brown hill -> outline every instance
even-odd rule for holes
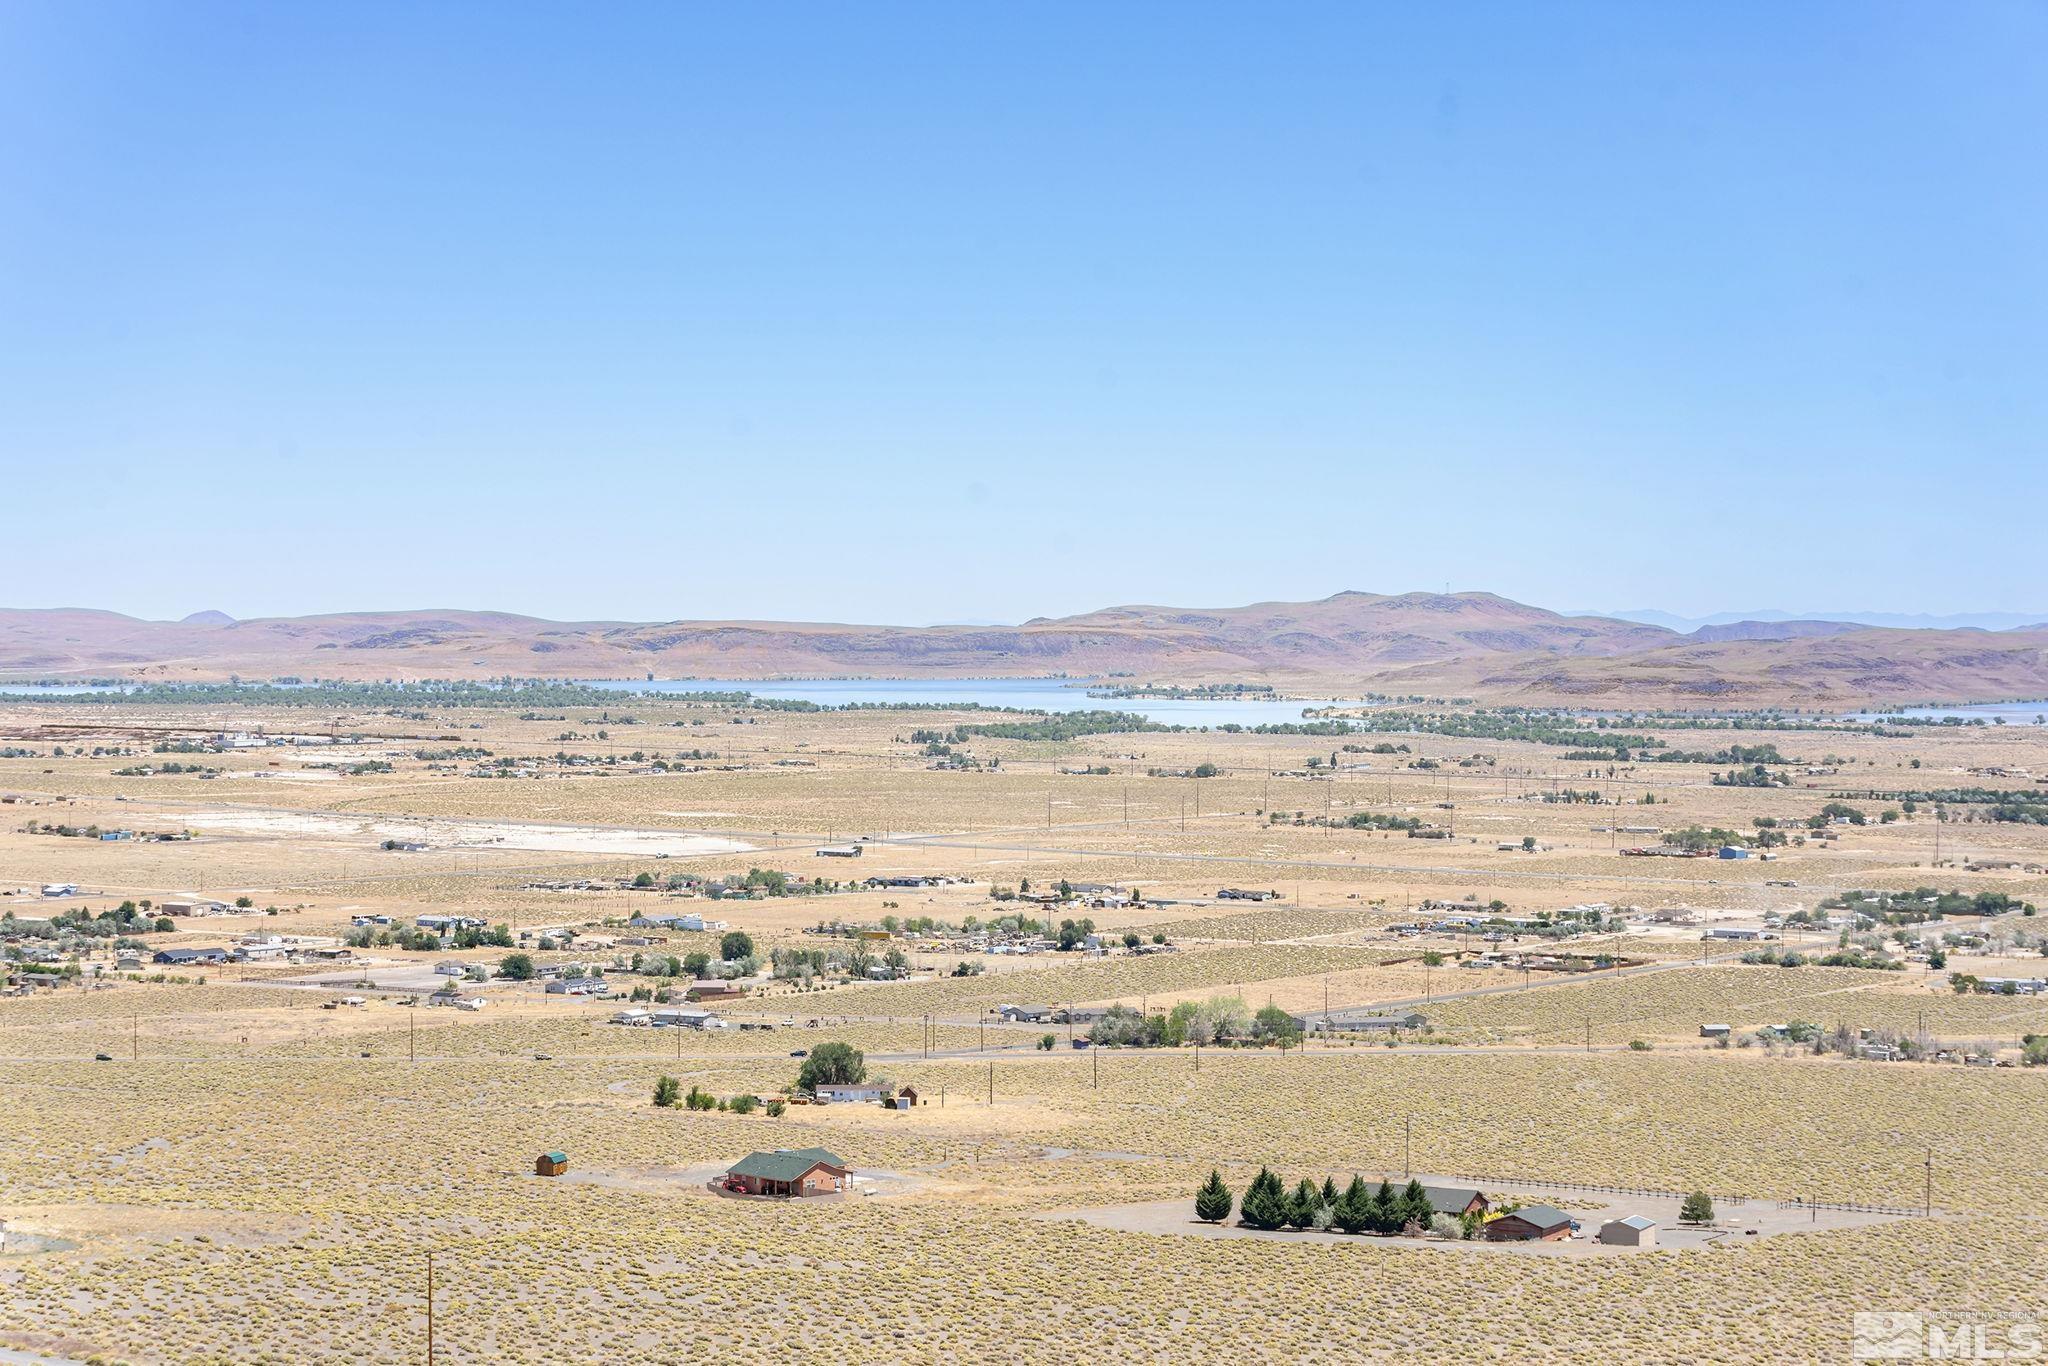
[[[1457,667],[1470,692],[1496,699],[1584,705],[1625,704],[1839,707],[1886,703],[1957,702],[2048,696],[2048,632],[1876,629],[1788,640],[1687,643],[1600,662],[1522,657],[1493,670],[1464,661]]]
[[[1613,656],[1673,643],[1683,638],[1664,628],[1599,617],[1570,617],[1484,593],[1378,595],[1349,591],[1310,603],[1262,603],[1240,608],[1201,610],[1143,606],[1113,608],[1081,616],[1027,623],[1027,627],[1194,633],[1232,652],[1277,667],[1319,668],[1398,664],[1519,653]]]
[[[1750,640],[1773,641],[1853,633],[1874,629],[1868,625],[1849,622],[1822,620],[1796,620],[1774,621],[1744,620],[1730,623],[1704,625],[1691,632],[1687,638],[1694,641],[1707,643]]]
[[[1598,618],[1569,618],[1486,594],[1385,596],[1346,592],[1318,602],[1196,611],[1134,606],[1010,627],[903,627],[776,622],[561,623],[510,614],[464,611],[404,611],[203,623],[159,623],[89,611],[0,611],[0,673],[65,675],[127,672],[159,677],[271,676],[280,673],[333,677],[586,676],[720,676],[1177,671],[1184,674],[1353,673],[1395,665],[1519,653],[1612,655],[1681,639],[1661,628]]]
[[[1129,606],[1014,626],[905,627],[748,621],[556,622],[514,614],[452,610],[355,613],[312,617],[166,623],[89,610],[0,610],[0,677],[254,678],[679,677],[967,676],[1124,673],[1150,680],[1264,680],[1304,689],[1468,695],[1492,700],[1599,705],[1843,705],[1879,701],[1961,700],[2048,695],[2048,633],[1865,629],[1792,639],[1704,641],[1657,627],[1599,617],[1569,617],[1483,593],[1377,595],[1347,591],[1319,601],[1211,609]]]

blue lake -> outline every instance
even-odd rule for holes
[[[819,705],[968,703],[986,707],[1055,712],[1110,710],[1134,713],[1160,723],[1199,727],[1232,724],[1247,726],[1300,722],[1306,709],[1331,705],[1332,700],[1134,698],[1092,698],[1088,689],[1109,690],[1115,685],[1104,681],[1052,678],[992,678],[986,679],[705,680],[578,680],[587,686],[634,692],[744,691],[766,698],[811,702]]]
[[[2033,725],[2038,717],[2048,717],[2048,702],[2009,702],[1949,706],[1907,707],[1858,714],[1849,719],[1867,723],[1889,716],[1899,716],[1937,720],[1953,717],[1961,719],[1982,718],[1988,725],[2002,719],[2005,725]]]
[[[1088,689],[1109,690],[1115,684],[1101,680],[1050,678],[989,678],[985,679],[669,680],[594,679],[564,680],[588,687],[628,693],[745,692],[766,698],[811,702],[819,705],[968,703],[990,708],[1061,712],[1101,709],[1135,713],[1158,723],[1198,727],[1234,724],[1248,727],[1299,722],[1308,708],[1332,705],[1331,700],[1280,700],[1269,698],[1090,698]],[[121,691],[120,685],[73,685],[39,686],[0,683],[0,695],[55,696]]]

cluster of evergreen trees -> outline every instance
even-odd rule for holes
[[[1421,1182],[1412,1179],[1399,1191],[1383,1180],[1375,1190],[1357,1175],[1342,1192],[1328,1176],[1320,1186],[1305,1177],[1290,1195],[1279,1175],[1263,1167],[1249,1185],[1237,1210],[1241,1225],[1266,1231],[1285,1228],[1326,1230],[1333,1227],[1347,1233],[1388,1236],[1436,1231],[1468,1238],[1476,1235],[1477,1218],[1453,1219],[1437,1215]],[[1203,1222],[1218,1223],[1230,1217],[1234,1195],[1214,1170],[1195,1195],[1196,1217]]]

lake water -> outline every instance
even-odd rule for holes
[[[1908,707],[1858,714],[1849,719],[1867,724],[1888,716],[1899,716],[1937,720],[1953,717],[1962,719],[1981,718],[1989,725],[2001,718],[2006,725],[2032,725],[2037,717],[2048,717],[2048,702],[2009,702],[1950,706]]]
[[[1159,723],[1198,727],[1295,723],[1302,721],[1306,710],[1335,704],[1335,700],[1283,700],[1268,698],[1090,698],[1088,689],[1112,690],[1115,681],[1022,677],[974,679],[705,680],[564,680],[599,689],[656,693],[726,691],[833,706],[850,704],[969,703],[985,707],[1054,712],[1100,709],[1134,713]],[[1867,724],[1887,716],[1981,718],[1988,724],[2001,717],[2006,725],[2033,725],[2036,717],[2048,717],[2048,701],[1901,708],[1850,715],[1847,720]],[[0,695],[75,695],[119,690],[119,684],[35,686],[0,683]]]
[[[101,684],[57,685],[0,684],[0,695],[45,696],[82,695],[112,692],[121,690],[118,686]]]
[[[629,693],[745,692],[766,698],[810,702],[819,705],[953,703],[1046,712],[1068,712],[1099,709],[1135,713],[1158,723],[1197,727],[1235,724],[1247,727],[1300,722],[1306,709],[1331,705],[1331,700],[1311,701],[1264,698],[1181,699],[1171,698],[1090,698],[1087,689],[1114,687],[1111,682],[1054,678],[991,678],[985,679],[701,680],[563,680],[583,686]],[[40,696],[88,694],[120,690],[118,686],[94,685],[31,686],[0,683],[0,694]]]
[[[1107,690],[1115,685],[1108,682],[1053,678],[993,678],[989,679],[705,680],[579,680],[588,686],[631,692],[745,691],[764,698],[811,702],[819,705],[968,703],[986,707],[1061,713],[1096,709],[1134,713],[1159,723],[1196,727],[1232,724],[1247,726],[1301,722],[1306,709],[1330,705],[1330,701],[1281,700],[1266,698],[1187,699],[1146,697],[1128,698],[1090,698],[1089,687]]]

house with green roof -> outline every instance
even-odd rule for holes
[[[851,1172],[849,1167],[833,1153],[820,1147],[752,1152],[728,1169],[723,1185],[726,1190],[757,1196],[790,1197],[836,1194],[849,1188]]]

